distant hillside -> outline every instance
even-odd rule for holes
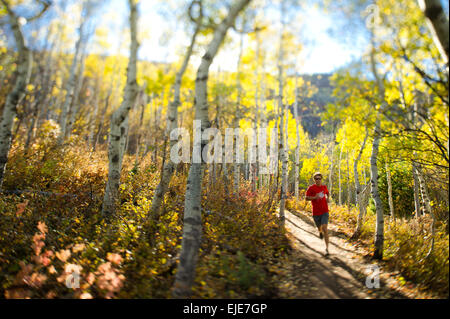
[[[328,103],[332,103],[334,100],[332,96],[333,87],[330,82],[330,78],[332,74],[308,74],[304,75],[300,75],[306,82],[310,82],[311,86],[316,87],[318,91],[310,97],[303,98],[300,102],[298,109],[298,114],[301,119],[301,123],[304,128],[312,138],[316,137],[318,133],[322,130],[320,114],[325,111],[325,107]],[[292,104],[291,108],[293,108]]]

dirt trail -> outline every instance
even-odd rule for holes
[[[290,265],[286,266],[289,279],[282,280],[279,287],[280,297],[289,298],[322,298],[341,299],[356,298],[360,299],[375,298],[409,298],[398,291],[388,287],[390,277],[385,280],[380,277],[380,288],[368,289],[365,284],[368,272],[367,267],[374,263],[369,260],[365,260],[340,234],[332,230],[334,225],[329,225],[330,242],[329,247],[329,256],[325,257],[325,245],[324,240],[318,237],[318,232],[311,217],[307,217],[296,213],[286,212],[286,228],[288,232],[288,236],[294,247],[292,253]]]

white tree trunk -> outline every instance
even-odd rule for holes
[[[351,187],[350,176],[349,159],[349,153],[347,150],[346,157],[347,175],[347,203],[348,211],[350,211],[351,199]]]
[[[128,114],[123,122],[121,123],[120,128],[119,152],[119,171],[120,173],[122,169],[123,159],[126,152],[127,146],[128,137],[129,129],[129,114]]]
[[[366,207],[362,197],[361,190],[361,186],[359,181],[359,177],[357,167],[360,160],[366,144],[368,137],[368,131],[366,131],[366,135],[362,144],[359,152],[354,162],[354,171],[355,193],[355,197],[359,212],[357,220],[357,225],[352,238],[357,238],[361,231],[362,223],[364,216],[366,212]]]
[[[424,215],[428,214],[432,217],[431,232],[431,241],[430,248],[426,256],[427,257],[429,257],[432,253],[434,248],[435,234],[435,230],[436,218],[434,214],[431,206],[431,202],[429,196],[428,191],[424,177],[420,167],[420,165],[416,164],[418,181],[419,179],[420,192],[423,202]]]
[[[298,108],[298,96],[297,77],[296,75],[295,92],[294,117],[295,117],[296,125],[296,132],[297,142],[295,156],[295,162],[294,183],[294,195],[298,201],[299,197],[299,181],[300,159],[300,136],[299,129]]]
[[[127,132],[123,124],[127,120],[130,109],[134,106],[137,93],[137,84],[136,80],[137,70],[137,53],[138,49],[137,32],[137,24],[138,16],[136,0],[129,0],[130,14],[130,33],[131,39],[130,50],[130,54],[127,71],[127,82],[124,91],[124,98],[122,104],[112,115],[110,128],[108,153],[109,163],[108,179],[103,202],[102,213],[108,216],[115,212],[115,203],[118,198],[118,193],[120,181],[121,169],[121,155],[123,155],[123,150],[120,146],[120,142],[124,137]]]
[[[339,206],[342,206],[342,196],[341,179],[341,172],[342,154],[342,142],[341,142],[339,154],[338,172],[338,200]]]
[[[421,211],[420,197],[419,192],[420,192],[419,181],[417,174],[417,168],[415,163],[413,161],[412,164],[412,169],[414,188],[414,195],[415,213],[415,217],[418,218],[420,217]]]
[[[280,157],[282,165],[281,170],[281,179],[280,202],[279,214],[280,218],[280,223],[284,228],[285,216],[285,212],[284,214],[286,200],[287,174],[287,166],[288,162],[285,132],[285,118],[286,108],[283,102],[283,90],[284,86],[283,79],[283,67],[282,63],[284,62],[284,49],[283,36],[285,28],[285,4],[282,0],[280,4],[281,21],[282,27],[281,25],[279,40],[278,69],[278,106],[280,110],[280,124],[279,128],[280,134]]]
[[[241,78],[240,80],[241,74],[241,70],[242,58],[244,42],[244,31],[242,30],[240,37],[239,53],[238,57],[237,66],[237,96],[236,111],[234,121],[234,129],[239,128],[239,124],[241,117],[241,109],[242,91]],[[234,178],[234,192],[235,196],[239,196],[240,172],[240,163],[238,163],[237,154],[238,154],[237,143],[237,139],[235,136],[234,143],[234,155],[235,153],[233,166]],[[245,28],[244,22],[241,29]]]
[[[70,105],[68,117],[69,121],[67,123],[66,133],[66,137],[69,137],[71,134],[74,122],[75,122],[76,116],[80,107],[79,100],[80,102],[80,93],[82,86],[84,78],[83,74],[84,74],[87,51],[86,46],[84,46],[82,56],[81,54],[80,63],[76,84],[74,90],[74,94],[71,105]]]
[[[372,32],[371,44],[372,42],[372,47],[370,57],[372,73],[377,83],[379,99],[381,104],[379,109],[376,114],[376,118],[374,132],[374,136],[370,161],[371,173],[371,193],[375,203],[376,213],[376,219],[375,240],[374,244],[375,248],[374,254],[374,258],[381,260],[383,256],[384,236],[384,224],[383,207],[378,188],[378,168],[377,163],[379,146],[381,139],[381,128],[380,115],[385,108],[385,90],[384,85],[377,71],[375,59],[375,52],[374,37]]]
[[[260,116],[259,113],[259,93],[260,89],[259,72],[259,66],[255,68],[254,74],[255,98],[254,102],[255,104],[255,109],[253,127],[255,133],[259,125]],[[259,164],[257,160],[256,163],[252,163],[250,168],[251,178],[252,192],[256,192],[260,181],[257,182],[258,173],[259,169]],[[260,41],[257,30],[255,30],[256,49],[255,54],[256,63],[259,64],[260,46]],[[255,143],[254,153],[256,156],[257,159],[258,149],[258,143]]]
[[[31,51],[27,48],[18,18],[9,6],[7,2],[3,0],[2,1],[7,12],[10,22],[18,53],[18,57],[16,62],[17,66],[16,75],[16,79],[12,91],[7,95],[0,124],[0,191],[2,187],[9,151],[11,146],[12,131],[12,127],[17,114],[17,107],[19,102],[25,94],[27,85],[30,79],[32,63],[32,56]]]
[[[195,271],[201,239],[202,232],[201,203],[203,164],[203,163],[192,163],[189,172],[186,189],[182,244],[179,262],[174,285],[172,293],[174,297],[181,298],[189,296],[195,277]],[[251,0],[239,0],[231,6],[228,14],[222,22],[217,26],[212,40],[208,46],[206,52],[203,56],[197,73],[195,89],[195,118],[201,121],[201,133],[209,126],[208,104],[207,97],[207,82],[210,66],[219,49],[226,35],[228,29],[233,25],[236,18],[239,13]],[[204,144],[201,138],[194,141],[194,150],[198,150],[202,152]]]
[[[260,104],[263,108],[261,112],[261,128],[267,132],[267,106],[265,98],[265,82],[263,82],[262,87],[262,91],[260,95]],[[259,176],[260,184],[261,186],[265,186],[268,179],[267,179],[265,174],[261,174],[261,172],[266,172],[268,166],[267,159],[263,159],[266,160],[260,164]],[[266,149],[266,145],[260,145],[260,150]]]
[[[387,160],[385,164],[387,182],[388,190],[388,202],[390,211],[390,215],[393,220],[395,220],[395,214],[393,200],[392,192],[392,188],[391,175],[389,167]]]
[[[80,55],[83,50],[84,43],[85,39],[85,33],[86,21],[88,17],[83,16],[84,12],[85,14],[86,7],[84,6],[82,10],[82,15],[80,24],[79,29],[79,36],[75,46],[75,50],[70,70],[68,79],[65,90],[66,92],[66,96],[62,107],[60,121],[60,125],[61,131],[60,135],[58,139],[59,144],[62,144],[67,136],[67,124],[69,119],[70,107],[74,98],[75,93],[75,89],[77,82],[77,72],[78,66],[80,62]],[[88,2],[84,2],[86,6],[88,6]]]
[[[381,259],[383,254],[384,234],[384,220],[382,203],[381,199],[379,195],[378,184],[378,169],[377,162],[380,140],[380,120],[378,115],[377,119],[375,124],[374,137],[372,148],[372,152],[370,160],[371,174],[371,193],[375,203],[376,213],[375,243],[375,247],[374,258]]]
[[[332,147],[331,158],[330,168],[329,177],[329,197],[331,202],[333,200],[332,193],[332,185],[333,187],[332,180],[333,169],[334,159],[334,153],[335,145],[334,143],[335,137],[333,136],[332,144],[331,149]]]

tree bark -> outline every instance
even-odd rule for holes
[[[375,203],[376,213],[376,217],[375,240],[374,244],[375,248],[374,254],[374,258],[381,260],[383,256],[384,238],[384,221],[382,201],[381,200],[378,187],[378,168],[377,163],[379,146],[381,139],[381,126],[380,115],[385,108],[385,90],[384,85],[378,74],[375,59],[375,46],[374,44],[375,40],[372,32],[371,44],[372,43],[370,58],[372,72],[375,79],[378,90],[379,100],[381,104],[380,106],[380,110],[376,111],[376,119],[375,124],[371,158],[370,157],[371,175],[371,193]]]
[[[423,201],[424,215],[428,214],[432,217],[431,232],[431,239],[430,248],[426,256],[427,259],[432,253],[434,248],[435,234],[435,230],[436,218],[433,212],[431,205],[431,203],[423,174],[421,170],[420,165],[417,165],[417,176],[419,181],[420,191],[421,196]]]
[[[372,148],[372,152],[370,160],[371,174],[371,193],[375,203],[376,213],[375,243],[375,247],[374,258],[378,259],[382,259],[383,254],[384,234],[384,218],[383,213],[382,202],[379,194],[378,185],[378,168],[377,163],[380,140],[381,140],[380,133],[380,121],[378,113],[377,116],[374,132],[374,138]]]
[[[115,203],[118,198],[118,193],[120,181],[121,167],[121,154],[123,151],[120,147],[120,142],[124,137],[126,133],[123,123],[127,120],[130,109],[133,107],[137,94],[137,84],[136,80],[137,68],[137,53],[138,49],[137,32],[137,24],[138,16],[136,0],[129,0],[130,14],[129,18],[131,43],[130,46],[130,54],[127,72],[127,82],[124,91],[124,98],[122,104],[112,115],[110,128],[108,153],[109,163],[108,180],[106,186],[103,203],[102,214],[106,216],[112,215],[115,211]]]
[[[341,143],[339,152],[338,175],[338,200],[339,206],[342,206],[342,196],[341,179],[341,172],[342,154],[342,141]]]
[[[184,298],[190,296],[195,277],[195,271],[201,239],[202,229],[201,207],[202,179],[204,163],[192,163],[189,172],[186,189],[183,233],[182,244],[179,263],[173,288],[172,295],[177,298]],[[201,133],[210,126],[208,113],[207,90],[207,82],[210,66],[219,49],[226,35],[228,29],[233,25],[236,18],[239,13],[251,0],[239,0],[231,6],[228,14],[222,22],[217,26],[212,40],[208,46],[206,53],[203,56],[197,73],[195,89],[195,118],[201,121]],[[200,151],[200,156],[204,145],[201,137],[194,142],[194,150]]]
[[[363,142],[361,146],[360,150],[354,163],[354,171],[355,193],[355,197],[359,212],[357,220],[357,226],[351,238],[358,238],[360,234],[361,230],[362,224],[363,219],[366,212],[366,207],[363,201],[359,179],[357,167],[360,160],[368,138],[368,132],[366,129],[366,134]]]
[[[392,219],[395,220],[395,214],[393,200],[392,192],[392,188],[391,175],[389,167],[387,160],[385,164],[387,182],[388,190],[388,201],[390,213]]]
[[[19,102],[25,94],[27,85],[30,79],[32,63],[32,56],[31,52],[26,45],[19,21],[18,17],[12,10],[6,0],[1,0],[6,9],[10,22],[16,45],[18,53],[16,75],[16,79],[12,91],[7,95],[0,124],[0,191],[2,188],[5,170],[9,152],[11,145],[12,131],[12,127],[17,114],[17,106]]]
[[[296,132],[297,142],[295,156],[295,163],[294,184],[294,195],[298,201],[299,199],[299,182],[300,160],[300,136],[299,129],[298,108],[298,90],[297,75],[296,78],[295,89],[296,95],[295,93],[294,115],[296,123]]]
[[[417,168],[415,163],[413,161],[412,164],[412,172],[413,176],[414,192],[415,215],[416,218],[419,218],[421,213],[421,208],[419,190],[420,192],[419,184],[419,180],[417,174]]]
[[[427,23],[433,36],[433,39],[441,54],[447,64],[449,63],[449,22],[441,4],[440,0],[419,0],[419,5],[424,14],[427,19]]]
[[[330,168],[329,177],[329,194],[330,202],[333,201],[332,190],[333,189],[332,186],[333,186],[332,181],[333,181],[332,178],[333,171],[334,157],[335,144],[334,143],[335,137],[333,136],[332,144],[331,149],[332,147],[331,158]]]
[[[237,65],[237,80],[236,84],[237,88],[237,94],[236,111],[234,121],[234,127],[235,129],[239,128],[240,121],[241,117],[241,104],[242,96],[241,73],[241,69],[242,59],[244,40],[244,31],[241,29],[239,51]],[[238,149],[237,137],[235,135],[234,142],[234,155],[235,153],[233,165],[234,179],[234,192],[235,196],[239,196],[240,172],[240,164],[237,159]],[[245,26],[243,22],[242,28],[243,30]]]
[[[350,176],[349,159],[349,153],[347,150],[346,154],[346,158],[347,174],[347,205],[348,211],[350,211],[351,199],[351,187]]]
[[[282,63],[284,59],[284,50],[283,35],[285,28],[285,23],[284,19],[285,15],[285,5],[284,1],[281,1],[280,6],[281,20],[282,26],[280,30],[279,44],[278,65],[278,103],[280,111],[280,124],[279,128],[280,134],[280,150],[281,152],[280,157],[282,165],[281,170],[281,179],[280,202],[279,215],[280,219],[280,223],[284,228],[285,218],[285,212],[284,214],[286,200],[287,176],[287,166],[288,162],[286,145],[285,128],[285,118],[286,108],[283,102],[283,90],[284,86],[283,79],[283,67]]]

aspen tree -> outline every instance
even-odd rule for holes
[[[130,12],[129,18],[131,43],[130,44],[130,53],[127,71],[127,81],[124,90],[124,97],[121,105],[112,115],[110,127],[108,153],[109,165],[108,178],[103,201],[102,214],[108,216],[115,212],[115,203],[118,198],[122,160],[124,151],[124,139],[126,139],[128,118],[130,109],[134,106],[138,88],[136,80],[137,68],[137,53],[139,45],[137,39],[137,27],[138,19],[137,0],[128,0]]]
[[[431,32],[433,36],[433,39],[447,65],[448,65],[449,61],[449,23],[448,18],[444,11],[442,6],[440,0],[418,0],[419,5],[427,19],[427,23]]]
[[[288,159],[286,146],[285,127],[285,122],[286,107],[283,101],[283,91],[284,87],[283,78],[283,65],[282,65],[284,57],[283,35],[285,28],[286,23],[284,18],[285,16],[285,4],[284,0],[280,3],[281,25],[279,40],[278,63],[278,106],[280,110],[280,122],[279,126],[280,136],[279,140],[280,150],[280,157],[282,166],[281,169],[281,180],[280,203],[279,216],[280,214],[280,222],[284,227],[285,217],[284,210],[285,210],[287,187],[287,171]]]
[[[378,259],[382,259],[383,255],[384,237],[384,221],[382,201],[381,200],[378,187],[378,163],[377,165],[379,148],[381,140],[381,127],[380,114],[385,108],[386,101],[385,100],[385,90],[384,85],[378,73],[375,58],[375,42],[373,30],[372,29],[371,40],[371,49],[370,56],[371,70],[377,85],[380,105],[379,110],[376,111],[376,118],[374,130],[374,134],[372,148],[372,153],[370,158],[371,186],[371,193],[375,203],[376,215],[375,240],[374,247],[375,245],[374,258]]]
[[[69,77],[65,88],[66,94],[64,102],[62,106],[61,112],[60,123],[61,133],[58,139],[59,144],[62,144],[68,135],[68,124],[70,113],[70,108],[72,104],[75,94],[75,90],[77,83],[77,71],[80,64],[87,40],[86,37],[87,20],[88,20],[92,12],[92,3],[89,1],[85,1],[83,5],[81,15],[81,21],[79,27],[79,36],[75,46],[75,50],[71,66],[69,73]]]
[[[181,246],[180,259],[173,288],[172,295],[177,298],[183,298],[191,295],[191,288],[194,282],[195,276],[195,270],[197,262],[202,230],[201,198],[202,192],[202,179],[204,164],[200,157],[200,164],[195,161],[191,164],[186,187],[182,242]],[[236,18],[239,13],[251,0],[237,0],[230,8],[228,14],[215,29],[214,35],[212,40],[209,44],[198,69],[195,86],[195,120],[201,120],[201,133],[209,127],[208,103],[207,98],[207,82],[210,66],[219,49],[224,39],[229,28],[233,25]],[[196,152],[202,152],[205,145],[201,138],[194,141],[194,157]]]
[[[358,215],[356,228],[351,238],[358,238],[361,231],[362,221],[366,212],[366,208],[365,204],[363,200],[363,195],[361,191],[361,186],[359,181],[359,177],[357,167],[360,160],[366,144],[368,137],[368,132],[366,129],[366,134],[358,154],[354,162],[354,171],[355,193],[356,201],[358,208],[359,213]],[[365,173],[364,174],[364,184],[365,182]],[[364,168],[363,172],[365,172]]]
[[[0,189],[2,188],[3,180],[9,151],[11,146],[12,130],[13,124],[17,114],[17,107],[19,103],[23,98],[25,94],[26,88],[30,80],[32,64],[32,54],[29,48],[27,47],[20,22],[20,18],[12,9],[8,0],[1,0],[1,2],[5,8],[10,22],[18,54],[16,63],[18,68],[15,72],[16,78],[13,88],[7,96],[3,109],[3,113],[0,122]],[[47,2],[41,1],[39,2],[43,4],[43,8],[40,13],[35,16],[27,19],[31,21],[40,17],[48,9],[49,5]]]
[[[171,131],[177,127],[178,119],[178,107],[181,105],[180,92],[183,76],[186,70],[195,45],[196,38],[202,26],[203,12],[202,1],[193,1],[189,8],[189,15],[191,19],[195,24],[195,28],[191,38],[190,44],[185,54],[181,68],[177,71],[174,87],[174,97],[169,106],[167,121],[167,132],[166,130],[167,139]],[[169,159],[165,161],[160,182],[157,187],[152,201],[151,212],[152,218],[157,218],[159,214],[162,201],[166,192],[175,168],[174,163]],[[199,6],[199,17],[194,17],[192,13],[195,4]],[[170,141],[170,148],[177,142],[175,141]]]

